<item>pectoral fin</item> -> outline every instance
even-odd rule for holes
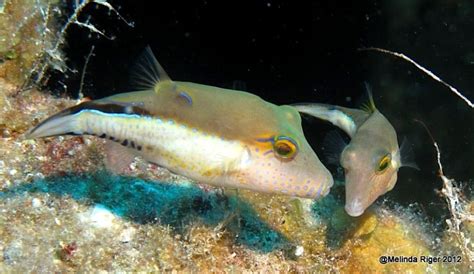
[[[335,130],[333,130],[328,133],[325,137],[323,142],[324,154],[329,163],[336,165],[339,165],[340,160],[340,156],[344,149],[348,144],[348,142],[344,140],[342,136]]]
[[[398,153],[400,154],[400,166],[403,167],[409,167],[413,168],[417,170],[421,170],[418,166],[415,161],[415,156],[413,150],[411,146],[408,142],[406,137],[404,137],[402,142]]]
[[[105,165],[108,170],[114,173],[119,174],[124,173],[133,161],[136,155],[130,149],[119,144],[111,141],[106,141],[105,146],[106,157],[105,158]]]

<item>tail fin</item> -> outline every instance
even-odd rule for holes
[[[133,95],[138,95],[143,97],[144,93],[142,92],[138,92],[136,93],[129,93],[118,96],[114,96],[95,101],[88,101],[66,109],[48,118],[32,129],[31,129],[25,134],[25,138],[29,139],[70,134],[74,135],[79,134],[92,134],[91,129],[80,123],[81,119],[81,113],[84,111],[97,111],[110,114],[126,114],[149,115],[149,113],[143,106],[143,102],[123,102]],[[114,97],[117,101],[112,100]]]
[[[351,111],[350,109],[331,105],[314,103],[307,104],[292,104],[300,113],[304,113],[310,115],[319,119],[327,121],[338,127],[348,134],[351,138],[355,133],[357,129],[357,124],[354,118],[358,119],[357,112]]]
[[[79,131],[78,120],[77,115],[72,115],[64,111],[50,117],[39,124],[35,127],[29,130],[25,135],[25,139],[31,139],[47,137],[60,135],[73,134],[79,134],[83,133]]]
[[[35,127],[26,132],[24,138],[29,139],[40,138],[53,136],[71,134],[80,134],[84,133],[80,130],[78,121],[79,117],[76,114],[85,109],[88,109],[95,105],[93,101],[87,101],[63,110],[56,114],[50,117],[43,121]]]

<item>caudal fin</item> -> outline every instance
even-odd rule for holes
[[[95,118],[90,116],[84,118],[83,112],[89,113],[115,114],[138,115],[147,115],[149,114],[147,110],[143,108],[143,102],[127,102],[126,100],[135,96],[141,98],[146,95],[150,91],[142,92],[127,93],[119,96],[114,96],[95,101],[87,101],[64,110],[48,118],[30,130],[25,135],[25,139],[30,139],[53,136],[71,134],[94,134],[93,129],[83,121],[95,121]],[[99,134],[103,134],[102,130]]]
[[[355,119],[358,113],[347,108],[325,104],[311,103],[306,104],[292,104],[292,106],[296,108],[298,112],[307,114],[317,118],[323,120],[327,121],[338,127],[344,131],[350,136],[352,137],[355,133],[357,129],[357,124]],[[346,113],[349,111],[351,113]]]
[[[75,114],[86,106],[89,103],[87,102],[64,110],[50,117],[43,121],[33,128],[29,130],[25,133],[25,139],[31,139],[47,137],[60,135],[73,134],[82,134],[79,125],[79,117]]]
[[[60,135],[73,134],[82,134],[78,129],[78,119],[76,115],[72,115],[64,111],[50,117],[39,124],[25,133],[25,139],[31,139],[47,137]]]

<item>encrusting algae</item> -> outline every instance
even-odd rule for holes
[[[86,136],[74,136],[22,141],[21,135],[44,118],[65,108],[77,105],[77,101],[52,96],[34,89],[18,93],[18,89],[25,77],[0,78],[0,255],[0,272],[121,271],[243,272],[248,271],[275,272],[328,272],[357,273],[449,271],[468,270],[469,262],[461,264],[400,263],[380,264],[379,259],[382,255],[417,256],[444,255],[426,221],[418,215],[399,208],[391,209],[376,204],[356,219],[346,215],[339,195],[343,186],[335,186],[325,198],[308,206],[289,196],[259,193],[248,190],[233,191],[194,183],[190,180],[136,158],[120,176],[105,171],[105,145],[103,140]],[[441,237],[441,244],[450,239]]]

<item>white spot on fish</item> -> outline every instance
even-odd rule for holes
[[[356,217],[362,215],[362,214],[364,211],[364,209],[360,200],[361,199],[356,199],[350,202],[351,203],[346,204],[345,209],[347,213],[351,216]]]

